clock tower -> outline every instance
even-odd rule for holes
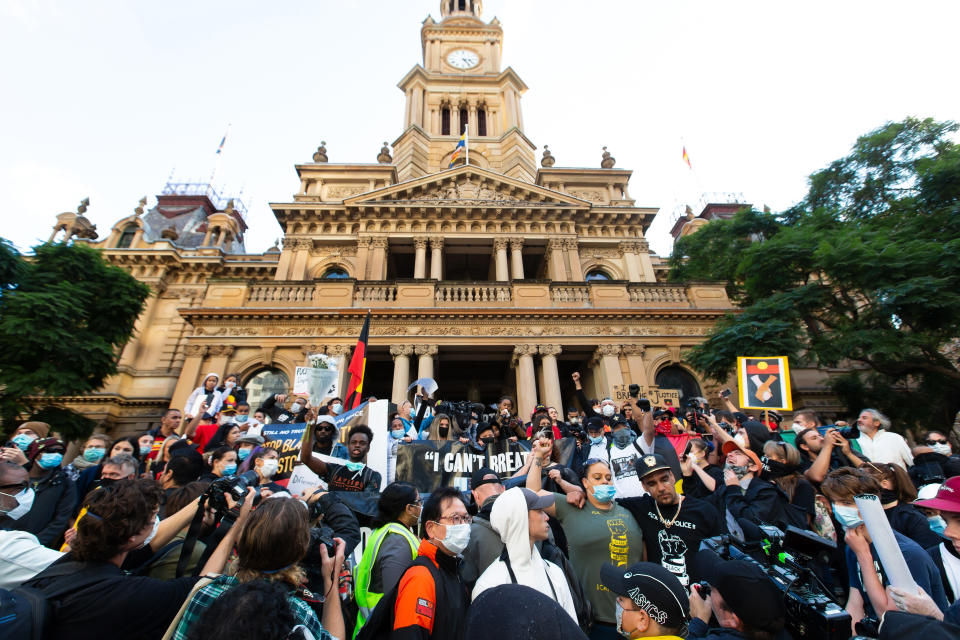
[[[428,16],[421,29],[423,61],[408,72],[397,86],[406,94],[404,131],[394,143],[395,161],[400,181],[445,170],[461,134],[466,130],[469,140],[469,159],[471,164],[531,183],[536,181],[535,145],[524,135],[520,99],[527,87],[512,68],[501,69],[502,28],[495,17],[488,23],[482,19],[482,3],[478,0],[441,0],[439,24]]]

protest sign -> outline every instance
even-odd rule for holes
[[[293,394],[308,394],[311,405],[316,406],[320,405],[324,399],[338,396],[338,373],[337,369],[309,367],[296,367],[293,388]]]
[[[294,465],[298,462],[302,439],[307,425],[303,423],[294,424],[273,423],[262,426],[261,434],[266,440],[265,446],[276,449],[279,455],[279,465],[273,481],[283,486],[287,486],[287,481],[294,469]]]
[[[737,373],[739,389],[739,406],[743,409],[776,410],[792,410],[792,400],[789,377],[788,357],[737,357]]]
[[[657,386],[640,386],[639,391],[639,397],[649,399],[651,406],[672,407],[679,407],[680,389],[662,389]],[[611,397],[616,403],[623,403],[630,397],[628,385],[614,385]]]

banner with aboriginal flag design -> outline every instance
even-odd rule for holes
[[[783,356],[780,357],[737,357],[737,373],[739,389],[739,405],[741,409],[792,410],[792,398],[790,384],[788,358]]]

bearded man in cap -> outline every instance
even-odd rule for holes
[[[616,608],[617,630],[622,636],[632,640],[639,638],[659,638],[665,640],[678,640],[684,636],[688,620],[689,601],[682,585],[672,573],[660,565],[648,562],[642,562],[626,567],[616,567],[608,563],[601,568],[600,576],[602,585],[616,595]]]

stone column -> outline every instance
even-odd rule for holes
[[[477,113],[477,106],[475,102],[471,102],[468,107],[468,121],[469,135],[472,139],[477,136],[477,123],[476,119]]]
[[[656,282],[656,277],[653,268],[649,253],[649,243],[644,239],[639,239],[637,243],[638,256],[637,257],[638,266],[641,272],[641,281],[646,282]]]
[[[368,268],[368,279],[375,280],[385,280],[387,271],[387,256],[389,240],[385,237],[376,237],[371,239],[371,257]]]
[[[638,258],[639,248],[639,243],[634,241],[624,241],[619,243],[618,249],[625,263],[629,282],[642,282],[641,269]]]
[[[427,238],[423,237],[414,237],[415,254],[414,277],[416,279],[422,279],[426,277],[426,258]]]
[[[208,371],[218,373],[222,382],[224,376],[228,373],[227,366],[228,362],[234,351],[234,347],[229,345],[213,345],[208,348],[208,353],[210,357],[208,365]]]
[[[360,237],[358,239],[357,262],[357,269],[354,277],[358,280],[363,280],[367,278],[367,269],[370,258],[371,237]]]
[[[309,254],[309,250],[312,246],[312,241],[307,238],[295,238],[290,241],[290,246],[295,252],[291,268],[287,278],[290,280],[305,280],[307,275],[306,273]]]
[[[538,347],[541,358],[543,381],[541,392],[541,396],[545,405],[555,407],[562,416],[565,412],[562,398],[556,356],[561,353],[561,346],[557,344],[545,344]]]
[[[171,408],[176,408],[182,411],[189,396],[198,384],[198,380],[201,373],[201,367],[208,348],[206,345],[199,345],[191,344],[186,346],[185,351],[186,355],[170,405]]]
[[[537,403],[537,392],[533,356],[537,350],[536,345],[523,344],[515,346],[514,353],[514,364],[516,371],[517,395],[517,405],[518,415],[525,419],[530,415]]]
[[[350,356],[352,349],[351,345],[348,344],[344,345],[331,345],[326,348],[327,355],[334,356],[336,359],[338,375],[338,394],[342,397],[346,394],[349,377],[349,372],[347,371],[348,363],[348,356]]]
[[[567,281],[567,271],[563,256],[564,240],[557,238],[551,238],[548,242],[547,248],[548,252],[549,276],[551,280],[558,281]]]
[[[645,346],[641,344],[628,344],[622,346],[622,351],[626,358],[629,371],[629,384],[637,384],[645,387],[650,386],[644,361],[645,350]]]
[[[599,345],[596,349],[593,356],[593,362],[595,362],[595,370],[598,375],[598,389],[601,397],[611,395],[614,386],[623,384],[622,375],[619,364],[619,355],[622,348],[618,345]]]
[[[409,345],[391,345],[390,352],[394,360],[394,369],[393,386],[391,398],[394,403],[401,403],[407,398],[407,388],[410,383],[409,377],[410,375],[409,356],[413,354],[413,346]]]
[[[496,256],[496,280],[502,282],[509,281],[510,277],[509,272],[507,254],[507,240],[502,238],[498,238],[494,240],[494,245]]]
[[[568,276],[570,281],[577,282],[584,282],[584,277],[579,254],[578,242],[575,238],[564,241],[564,248],[566,252],[569,265],[569,272]]]
[[[442,236],[430,237],[431,255],[430,278],[436,280],[443,280],[443,255],[444,239]]]
[[[524,271],[522,259],[523,238],[510,238],[511,258],[511,277],[515,280],[524,280]]]
[[[438,354],[438,349],[437,345],[431,345],[419,344],[414,347],[414,351],[418,358],[418,369],[417,378],[434,378],[434,356]]]

